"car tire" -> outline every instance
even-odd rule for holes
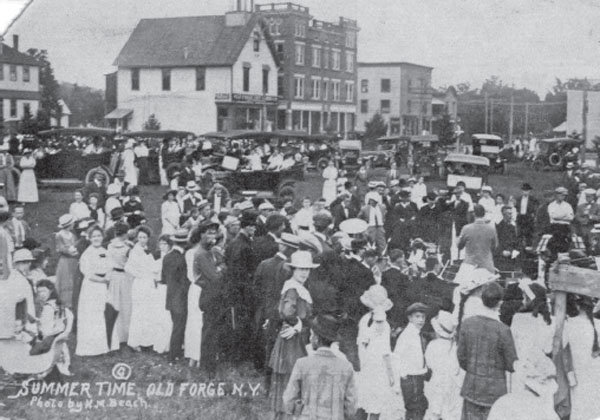
[[[559,167],[561,166],[563,162],[563,159],[557,152],[553,153],[548,157],[548,161],[550,165],[551,166],[555,167]]]
[[[106,184],[107,185],[112,182],[113,177],[112,176],[109,172],[108,170],[101,166],[99,166],[89,170],[86,175],[84,181],[84,185],[93,182],[94,175],[98,172],[102,173],[105,176]]]

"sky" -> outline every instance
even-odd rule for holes
[[[407,61],[434,67],[432,85],[436,87],[468,82],[475,88],[492,75],[498,75],[504,83],[532,89],[542,96],[555,84],[555,78],[587,77],[600,80],[600,0],[296,0],[295,3],[309,7],[312,15],[319,20],[338,21],[339,15],[359,21],[358,59],[363,62],[384,61]],[[140,18],[151,17],[221,14],[231,9],[232,0],[35,0],[5,35],[5,41],[10,45],[13,33],[19,35],[22,50],[32,47],[48,50],[58,80],[104,88],[104,74],[115,70],[112,63]],[[0,0],[0,33],[4,32],[8,24],[28,0]],[[268,0],[255,2],[268,4]]]

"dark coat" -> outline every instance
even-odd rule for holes
[[[346,216],[346,212],[342,204],[338,204],[332,208],[332,215],[334,222],[334,230],[338,230],[341,222],[350,218],[356,218],[358,211],[351,205],[347,210],[348,216]]]
[[[498,270],[503,271],[514,271],[516,266],[515,265],[516,261],[510,257],[503,256],[503,251],[511,251],[519,249],[519,241],[517,235],[516,227],[510,223],[506,223],[505,221],[502,221],[496,225],[496,230],[498,238],[498,245],[494,253],[494,263]]]
[[[195,174],[193,170],[189,167],[188,168],[187,166],[182,169],[178,178],[178,186],[181,187],[185,187],[188,181],[195,181]]]
[[[407,275],[404,274],[396,268],[391,268],[383,272],[381,285],[387,290],[388,296],[393,303],[394,306],[388,312],[388,320],[393,329],[406,324],[405,317],[405,312],[408,305],[408,297],[407,292],[411,283]]]
[[[427,242],[437,243],[440,232],[439,220],[441,211],[440,207],[436,204],[432,207],[425,205],[420,210],[417,219],[415,236],[420,238]]]
[[[536,212],[535,221],[535,228],[536,232],[540,235],[547,233],[550,227],[550,218],[548,212],[548,207],[549,201],[539,206]]]
[[[85,186],[83,190],[84,196],[85,201],[88,203],[89,197],[93,192],[99,195],[98,206],[99,208],[103,208],[107,197],[106,194],[106,186],[103,185],[99,186],[94,182],[90,182]]]
[[[273,257],[263,260],[258,266],[254,274],[254,282],[257,293],[257,317],[262,321],[269,319],[274,321],[279,318],[278,309],[281,292],[283,285],[292,275],[292,271],[286,263],[288,261],[283,259],[280,255],[274,255]]]
[[[456,233],[457,237],[459,235],[463,227],[468,224],[469,216],[469,203],[463,200],[460,200],[459,203],[450,203],[451,208],[450,209],[452,219],[455,225]]]
[[[225,263],[227,267],[227,273],[226,277],[228,293],[227,294],[230,300],[230,305],[246,307],[255,305],[254,299],[255,295],[253,288],[252,276],[256,269],[257,264],[255,254],[252,247],[252,240],[242,231],[236,237],[226,248],[225,253]]]
[[[166,307],[167,310],[175,312],[185,312],[187,309],[187,297],[189,286],[189,281],[187,277],[187,267],[184,255],[177,249],[173,249],[164,257],[162,266],[161,279],[162,283],[167,284]]]
[[[361,303],[360,297],[374,282],[373,272],[364,265],[355,259],[349,259],[342,264],[342,275],[343,281],[340,285],[339,301],[338,305],[343,311],[347,313],[349,317],[353,322],[357,323],[364,314],[368,312],[368,308]]]
[[[194,280],[202,289],[199,301],[199,306],[202,311],[213,311],[222,306],[222,302],[224,290],[223,276],[211,251],[200,247],[194,254],[193,266]]]
[[[340,274],[345,263],[345,259],[333,251],[328,251],[317,257],[315,261],[319,263],[319,267],[312,269],[306,284],[306,286],[310,293],[313,300],[313,313],[315,316],[321,313],[331,312],[338,309],[338,298],[341,283],[345,281]]]
[[[407,293],[407,306],[420,301],[429,307],[428,320],[437,315],[440,310],[451,312],[455,309],[452,301],[454,290],[457,284],[443,280],[430,271],[425,277],[413,281],[408,288]]]
[[[252,247],[254,252],[256,263],[259,264],[260,262],[272,257],[278,252],[279,247],[274,238],[269,233],[254,239]]]
[[[393,214],[392,218],[388,220],[391,225],[389,248],[392,249],[396,248],[403,249],[406,253],[410,245],[410,240],[415,237],[414,233],[416,224],[416,220],[419,210],[415,203],[411,202],[405,207],[398,203],[393,210]]]

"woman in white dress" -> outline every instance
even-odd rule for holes
[[[19,202],[26,203],[37,203],[39,200],[36,177],[35,176],[34,169],[36,165],[36,160],[33,156],[30,149],[25,149],[23,152],[24,154],[19,163],[21,170],[18,189],[18,194],[17,198]]]
[[[84,277],[82,283],[79,299],[77,321],[78,325],[77,335],[76,356],[92,356],[105,354],[109,351],[104,313],[108,294],[108,283],[107,274],[110,267],[106,249],[102,247],[103,233],[101,228],[95,226],[89,231],[90,245],[81,256],[79,267]]]
[[[199,366],[200,362],[201,339],[201,335],[203,323],[202,312],[199,307],[199,302],[201,291],[200,286],[196,284],[194,277],[194,272],[193,268],[194,262],[194,254],[200,246],[200,237],[199,230],[196,228],[191,231],[189,238],[189,243],[191,248],[186,251],[185,256],[187,267],[187,276],[190,283],[188,294],[188,302],[187,319],[185,332],[184,351],[184,356],[189,359],[190,367]]]
[[[323,189],[322,196],[326,200],[326,204],[329,205],[337,196],[337,185],[336,181],[338,176],[338,171],[333,160],[330,160],[327,167],[323,171],[322,175],[325,180],[323,185]]]
[[[123,151],[121,155],[125,176],[124,180],[126,184],[136,186],[138,182],[138,177],[137,168],[135,165],[135,155],[133,149],[135,142],[133,139],[128,139],[125,145],[125,149]]]
[[[164,256],[171,250],[171,243],[169,235],[163,235],[159,238],[158,245],[160,252],[160,257],[155,262],[153,271],[156,288],[155,298],[154,302],[155,306],[155,323],[156,333],[154,336],[153,348],[155,352],[162,354],[168,352],[170,345],[170,340],[172,328],[172,321],[170,312],[166,308],[166,303],[167,285],[161,282],[162,264]]]
[[[74,192],[74,202],[70,205],[69,209],[69,213],[77,220],[81,220],[82,219],[91,217],[91,212],[88,204],[84,202],[84,196],[82,191],[78,190]]]
[[[169,235],[174,234],[179,227],[179,225],[181,214],[179,206],[176,200],[177,191],[173,190],[169,190],[163,197],[163,202],[161,206],[161,210],[162,232],[163,235]]]
[[[154,268],[155,264],[154,258],[148,249],[148,242],[151,235],[151,230],[147,227],[142,225],[138,227],[135,236],[136,242],[129,255],[129,258],[125,267],[125,271],[134,278],[131,293],[132,299],[131,316],[128,341],[127,344],[136,351],[140,351],[142,347],[149,347],[153,345],[154,340],[154,336],[157,332],[154,320],[155,315],[153,302],[155,298]]]

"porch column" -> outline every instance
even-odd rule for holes
[[[309,110],[308,113],[308,124],[307,129],[308,127],[308,132],[309,134],[313,134],[312,131],[312,111]]]

